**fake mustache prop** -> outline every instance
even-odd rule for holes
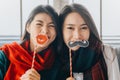
[[[85,40],[80,40],[82,41],[74,41],[76,42],[70,41],[68,43],[69,47],[74,47],[79,45],[81,47],[88,47],[89,45],[89,41]]]

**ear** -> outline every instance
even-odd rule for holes
[[[28,23],[26,26],[26,30],[29,34],[30,32],[30,25]]]

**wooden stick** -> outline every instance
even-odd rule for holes
[[[34,68],[34,65],[36,53],[36,49],[35,47],[33,55],[32,64],[31,68]]]
[[[69,49],[69,53],[70,65],[70,77],[72,77],[72,58],[71,49]]]

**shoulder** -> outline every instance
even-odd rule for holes
[[[2,50],[0,50],[0,79],[3,80],[4,76],[6,73],[9,65],[9,61],[6,56]]]
[[[3,64],[8,61],[8,60],[5,54],[1,49],[0,52],[0,64],[2,64],[3,62]]]
[[[115,48],[107,44],[104,44],[103,46],[105,50],[114,50],[115,52]]]
[[[0,49],[0,50],[8,47],[14,47],[20,45],[20,44],[16,42],[11,42],[13,43],[8,43],[1,46]]]
[[[108,76],[110,80],[120,80],[120,68],[119,70],[120,65],[119,67],[120,64],[119,64],[116,52],[116,48],[109,45],[104,45],[104,47],[103,52],[104,50],[103,54],[107,65],[108,71]]]
[[[2,45],[0,48],[0,50],[4,51],[5,53],[9,51],[9,49],[16,49],[20,46],[22,46],[16,42],[12,42],[12,43]]]
[[[115,48],[118,60],[119,64],[119,68],[120,66],[120,47],[116,47],[118,48]]]
[[[116,58],[116,53],[115,48],[107,44],[104,44],[103,47],[103,54],[106,59],[114,60],[115,56]]]
[[[0,60],[6,57],[3,51],[1,49],[0,52]]]

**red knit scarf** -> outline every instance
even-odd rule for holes
[[[32,54],[29,53],[30,51],[25,50],[23,47],[15,42],[11,43],[13,44],[8,44],[3,46],[1,49],[2,50],[3,50],[5,54],[10,61],[10,65],[9,65],[8,69],[4,78],[4,80],[21,80],[18,78],[20,78],[22,74],[24,74],[26,70],[30,69],[32,64],[33,52],[30,53]],[[48,50],[43,50],[45,51],[41,54],[42,53],[37,53],[36,55],[36,59],[34,64],[34,68],[38,71],[39,71],[50,68],[52,65],[54,61],[54,55],[51,48],[46,49]],[[28,48],[28,42],[25,42],[24,47],[26,47],[27,50]]]

